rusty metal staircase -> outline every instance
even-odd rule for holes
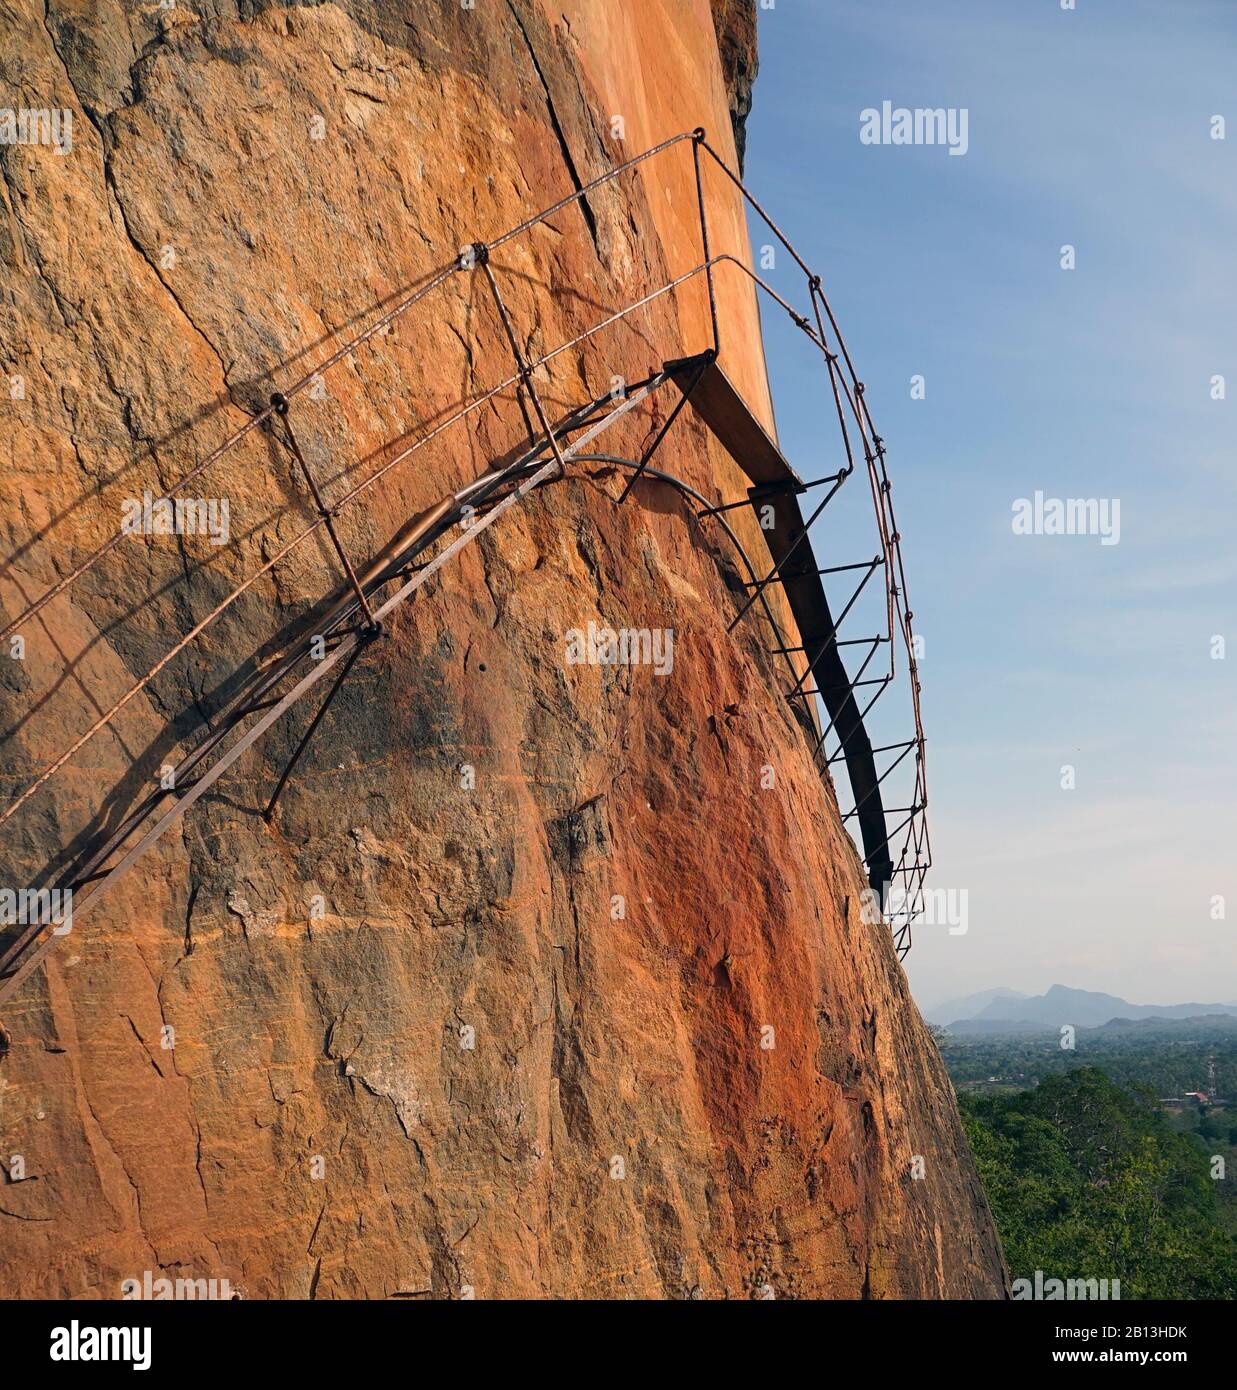
[[[489,243],[472,244],[256,414],[167,491],[172,497],[255,429],[280,424],[316,505],[317,517],[226,596],[0,812],[0,827],[228,607],[312,534],[326,532],[347,582],[326,613],[250,677],[214,718],[208,733],[179,763],[172,778],[128,813],[58,888],[72,889],[74,921],[88,912],[275,722],[334,672],[334,682],[289,761],[265,810],[268,818],[294,766],[352,666],[381,635],[383,619],[408,600],[444,565],[533,490],[565,477],[569,464],[598,459],[629,471],[620,506],[640,479],[675,488],[701,521],[719,525],[743,564],[749,593],[730,620],[731,630],[759,605],[789,676],[786,698],[796,703],[812,733],[812,754],[823,777],[838,762],[846,766],[854,805],[843,820],[856,819],[870,886],[881,896],[900,879],[903,904],[888,915],[900,955],[905,953],[931,855],[926,823],[926,773],[911,620],[883,447],[820,283],[699,130],[677,136],[610,171]],[[457,274],[480,274],[488,286],[514,361],[515,373],[462,406],[328,506],[298,445],[290,408],[300,392]],[[703,258],[697,265],[533,361],[523,352],[494,271],[493,251],[577,202],[593,189],[687,141],[694,161]],[[797,475],[720,366],[714,276],[734,266],[783,309],[824,358],[846,460],[836,473],[806,483]],[[491,469],[406,523],[361,572],[354,568],[333,522],[339,513],[436,436],[514,387],[529,428],[529,447],[512,462]],[[621,395],[599,395],[551,425],[534,374],[552,359],[700,275],[708,287],[714,343],[702,352],[670,361]],[[730,179],[804,271],[813,317],[802,315],[737,257],[711,254],[700,173],[705,155]],[[745,498],[713,501],[650,461],[687,404],[752,481]],[[812,550],[811,529],[856,467],[851,430],[858,439],[872,494],[877,546],[872,559],[820,568]],[[593,442],[621,418],[673,384],[679,398],[638,460],[592,450]],[[905,742],[874,748],[863,721],[896,676],[895,645],[906,653],[914,732]],[[11,996],[53,947],[57,933],[51,922],[21,922],[0,956],[0,1002]],[[838,631],[871,577],[884,572],[886,632],[844,640]],[[757,507],[772,523],[762,526],[773,568],[760,574],[727,520],[727,512]],[[117,532],[3,628],[0,641],[13,635],[120,543]],[[913,751],[914,780],[910,806],[888,811],[881,786]],[[834,618],[823,576],[858,572],[859,587]],[[768,588],[781,586],[798,630],[799,642],[787,643],[768,601]],[[868,648],[853,675],[846,670],[842,647]],[[888,652],[888,670],[870,678],[866,672],[882,647]],[[822,499],[805,519],[799,498],[824,487]],[[875,760],[882,752],[899,754],[881,773]]]
[[[806,680],[812,678],[843,747],[855,801],[870,885],[879,893],[891,881],[893,870],[872,747],[856,703],[856,684],[847,674],[839,648],[869,642],[869,638],[840,639],[822,581],[822,574],[862,571],[860,591],[885,560],[882,554],[867,562],[818,568],[809,539],[810,528],[848,476],[848,469],[807,484],[794,471],[715,360],[707,353],[702,372],[690,363],[674,364],[672,374],[692,407],[752,481],[746,504],[767,508],[772,524],[763,527],[774,567],[768,576],[754,585],[749,605],[767,584],[777,582],[783,588],[802,642],[784,650],[803,655],[805,668],[791,694],[803,695]],[[828,488],[809,520],[804,519],[799,498],[818,485]],[[889,640],[882,635],[874,644]]]

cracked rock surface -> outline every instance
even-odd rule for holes
[[[735,556],[667,488],[645,482],[617,509],[618,472],[598,460],[514,507],[402,609],[343,686],[268,824],[259,813],[317,703],[296,707],[66,938],[2,1011],[9,1046],[0,1063],[0,1297],[117,1296],[126,1278],[225,1278],[247,1297],[1002,1297],[1005,1268],[945,1075],[882,929],[860,919],[861,870],[757,624],[726,630],[742,598]],[[461,5],[412,0],[298,6],[213,0],[191,6],[15,0],[0,11],[4,104],[71,110],[73,147],[0,146],[0,370],[15,388],[3,395],[0,607],[9,619],[117,529],[122,501],[161,490],[428,272],[661,139],[701,124],[729,160],[755,68],[752,4],[677,0]],[[230,502],[231,545],[192,535],[129,537],[27,628],[24,660],[0,653],[0,774],[14,793],[314,514],[280,435],[255,429],[191,489]],[[341,586],[338,560],[319,534],[239,599],[0,831],[4,883],[31,884],[70,867],[200,732],[237,677]],[[461,274],[294,402],[291,417],[316,478],[331,499],[514,369],[483,278]],[[524,352],[539,357],[699,260],[690,156],[686,145],[496,250],[493,261]],[[415,512],[520,447],[527,428],[510,389],[417,452],[338,518],[350,554],[367,559]],[[535,378],[551,416],[707,343],[707,306],[697,283],[555,357]],[[567,664],[564,635],[589,624],[674,631],[673,670]],[[751,287],[719,277],[725,369],[771,425]],[[686,411],[657,460],[710,497],[740,495],[744,477]],[[705,183],[716,248],[748,258],[742,209],[720,176]],[[657,420],[642,407],[598,443],[633,458]],[[765,555],[752,521],[735,521],[752,556]]]

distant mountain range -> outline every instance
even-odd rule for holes
[[[1134,1005],[1114,995],[1054,985],[1045,994],[1032,996],[1000,987],[953,1000],[924,1011],[929,1022],[948,1027],[951,1033],[1009,1033],[1054,1031],[1067,1024],[1077,1027],[1099,1027],[1118,1019],[1125,1024],[1147,1020],[1176,1020],[1209,1016],[1225,1016],[1237,1019],[1237,1005],[1193,1003],[1170,1005]]]

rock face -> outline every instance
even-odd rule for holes
[[[758,71],[756,36],[756,16],[753,0],[711,0],[719,52],[724,74],[738,169],[742,174],[745,155],[745,121],[751,109],[753,85]]]
[[[268,824],[258,814],[314,708],[298,707],[74,930],[4,1008],[0,1086],[0,1296],[119,1296],[123,1279],[214,1278],[249,1297],[1002,1297],[1004,1265],[943,1070],[882,929],[861,922],[862,872],[757,625],[725,630],[737,606],[735,559],[664,486],[642,483],[620,509],[615,471],[594,461],[510,511],[427,587],[349,677]],[[467,242],[490,238],[632,154],[698,124],[733,162],[730,113],[742,114],[755,65],[751,4],[677,0],[283,5],[215,0],[189,8],[18,0],[0,16],[5,104],[72,111],[72,148],[0,147],[0,364],[6,377],[1,604],[10,619],[117,528],[124,500],[159,492],[265,403]],[[191,492],[229,503],[231,546],[181,535],[131,537],[28,626],[24,660],[0,653],[4,787],[16,791],[314,514],[279,432],[262,428],[211,467]],[[135,800],[223,698],[235,673],[341,585],[338,562],[318,535],[253,587],[2,829],[4,883],[46,882]],[[513,369],[483,278],[460,274],[294,402],[291,416],[312,468],[332,499]],[[685,143],[495,251],[494,266],[526,352],[537,357],[699,261],[690,147]],[[368,558],[411,514],[518,448],[528,431],[509,390],[397,466],[338,521],[351,555]],[[698,280],[553,359],[536,378],[551,415],[707,343],[707,305]],[[566,664],[564,634],[590,623],[674,631],[673,670]],[[770,419],[751,288],[735,274],[719,281],[724,364],[757,411]],[[710,497],[742,495],[743,477],[685,411],[658,460]],[[741,210],[724,178],[708,177],[705,195],[717,248],[748,257]],[[643,408],[598,445],[633,456],[656,418]]]

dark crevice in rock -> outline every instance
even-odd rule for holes
[[[525,25],[512,0],[508,0],[508,6],[519,28],[532,63],[544,92],[547,109],[552,129],[558,141],[569,176],[577,193],[582,193],[583,186],[562,125],[556,110],[548,82]],[[595,250],[600,254],[596,219],[587,197],[582,195],[578,201]]]
[[[757,37],[755,0],[712,0],[712,10],[740,175],[744,169],[746,137],[746,120],[752,107],[752,90],[758,71]]]

